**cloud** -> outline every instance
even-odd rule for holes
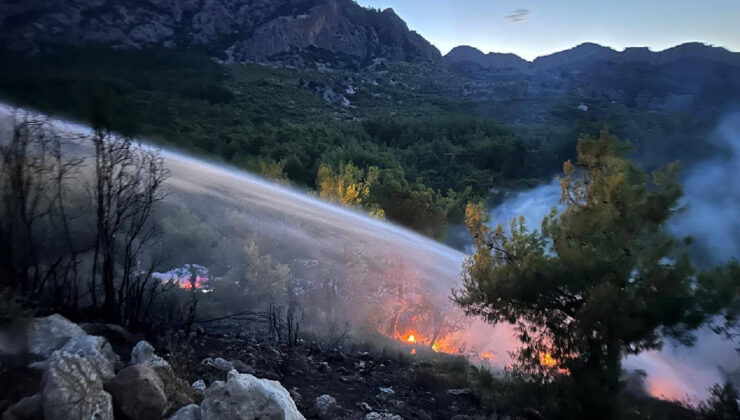
[[[508,20],[515,23],[521,22],[527,18],[530,13],[530,9],[524,9],[520,8],[515,10],[510,14],[504,17]]]

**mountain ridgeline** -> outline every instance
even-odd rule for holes
[[[391,9],[380,11],[363,8],[351,0],[157,0],[95,1],[59,0],[47,2],[26,2],[4,1],[0,5],[0,41],[11,49],[27,51],[50,45],[76,46],[94,44],[103,44],[121,48],[141,48],[157,46],[201,49],[228,60],[269,62],[290,65],[298,65],[325,60],[349,66],[367,64],[377,58],[408,61],[439,61],[440,51],[410,29]]]

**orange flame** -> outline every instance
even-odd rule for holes
[[[554,358],[552,356],[549,352],[542,352],[544,353],[540,353],[539,358],[540,365],[544,367],[551,368],[555,367],[557,364],[557,360]]]
[[[407,341],[411,343],[416,343],[417,341],[414,335],[412,334],[408,337]]]

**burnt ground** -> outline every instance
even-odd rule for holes
[[[381,350],[371,344],[348,344],[332,347],[314,342],[300,342],[292,346],[272,344],[264,333],[241,328],[237,325],[222,324],[200,329],[191,342],[188,356],[170,354],[176,366],[179,362],[191,382],[202,378],[208,385],[215,380],[224,380],[225,372],[202,361],[207,358],[220,357],[230,361],[243,373],[251,373],[258,377],[276,380],[292,393],[299,409],[308,418],[317,418],[313,408],[316,397],[327,394],[335,398],[339,407],[332,417],[340,419],[362,419],[370,411],[396,414],[406,419],[451,419],[486,418],[488,413],[468,388],[456,388],[455,370],[465,371],[466,362],[460,358],[419,350],[420,355],[410,356],[407,349]]]

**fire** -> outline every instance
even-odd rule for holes
[[[490,362],[491,361],[493,361],[493,355],[492,353],[488,351],[483,351],[485,352],[481,353],[481,357],[482,359]]]
[[[552,368],[556,366],[557,365],[557,361],[552,356],[549,352],[542,352],[544,353],[540,353],[539,358],[540,363],[543,367]]]
[[[412,334],[408,337],[407,341],[410,343],[416,343],[417,341],[415,337],[416,336]]]
[[[438,346],[437,343],[434,343],[432,346],[432,350],[435,352],[439,352],[440,351]]]
[[[413,348],[410,353],[411,355],[415,355],[416,354],[416,350],[417,349]]]

